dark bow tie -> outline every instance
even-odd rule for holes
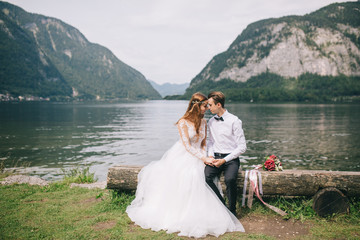
[[[221,117],[213,117],[218,121],[223,121],[225,120]]]

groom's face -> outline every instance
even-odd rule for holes
[[[208,102],[209,110],[210,110],[212,114],[218,114],[219,112],[220,107],[221,109],[221,104],[219,103],[215,104],[214,100],[212,99],[214,98],[210,98],[209,100],[208,98]]]

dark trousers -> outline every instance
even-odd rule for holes
[[[228,200],[229,205],[228,207],[230,211],[236,215],[237,185],[237,181],[238,173],[240,165],[240,160],[239,158],[226,162],[221,166],[219,168],[207,165],[206,164],[205,171],[205,176],[207,184],[209,185],[223,203],[225,204],[225,200],[221,195],[218,189],[214,183],[214,179],[217,175],[220,179],[220,173],[224,172],[225,181],[226,185],[226,193]],[[224,158],[224,155],[215,155],[215,159],[220,159]]]

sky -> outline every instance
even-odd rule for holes
[[[241,32],[250,24],[259,20],[270,18],[276,18],[291,15],[301,15],[308,14],[332,3],[347,1],[321,0],[4,0],[22,8],[26,11],[60,19],[64,22],[78,29],[90,42],[99,44],[111,50],[117,58],[139,71],[148,79],[160,84],[167,83],[189,83],[206,65],[215,55],[225,51]]]

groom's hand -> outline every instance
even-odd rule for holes
[[[225,159],[216,159],[213,161],[213,165],[216,167],[218,167],[218,168],[226,162]]]

